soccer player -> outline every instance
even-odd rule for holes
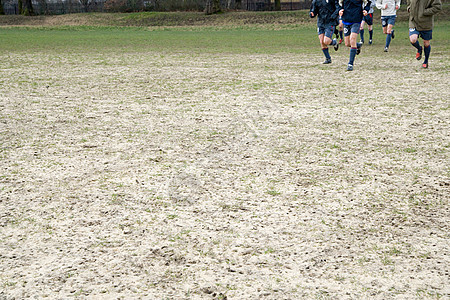
[[[314,0],[311,5],[310,14],[311,18],[318,16],[317,26],[318,28],[318,35],[321,46],[326,59],[322,64],[331,64],[331,57],[328,50],[328,45],[333,45],[336,52],[339,48],[339,44],[336,39],[332,39],[332,38],[336,24],[337,17],[339,12],[339,6],[337,0]]]
[[[339,0],[339,5],[343,8],[339,11],[339,15],[343,17],[342,18],[344,26],[344,34],[345,44],[347,47],[351,47],[350,53],[350,57],[349,62],[347,67],[347,71],[353,71],[353,67],[355,56],[360,53],[362,45],[361,43],[357,43],[357,37],[360,31],[360,27],[363,17],[363,16],[367,15],[367,12],[370,8],[370,1],[364,0]]]
[[[407,10],[409,13],[409,36],[411,44],[417,49],[416,58],[419,61],[422,57],[422,51],[425,52],[425,58],[421,68],[428,68],[428,61],[431,50],[430,41],[432,38],[432,32],[434,24],[434,15],[442,10],[442,5],[441,0],[407,0]],[[424,47],[420,46],[418,39],[419,35],[423,40]]]
[[[360,43],[364,44],[364,26],[366,23],[368,28],[369,34],[369,45],[371,45],[373,41],[373,15],[375,4],[374,0],[373,2],[372,0],[371,3],[370,8],[367,15],[365,16],[364,17],[361,23],[360,30],[360,36],[361,38]]]
[[[386,38],[386,42],[384,52],[388,52],[389,47],[391,40],[395,37],[393,28],[395,24],[397,10],[400,8],[400,4],[401,0],[376,0],[376,7],[381,10],[381,20],[383,29],[383,33],[387,35]]]

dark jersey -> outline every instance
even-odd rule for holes
[[[339,5],[338,0],[313,0],[310,11],[314,13],[314,16],[318,16],[318,24],[320,25],[331,24],[335,25],[338,20],[338,14],[340,9]]]
[[[363,7],[363,0],[343,0],[342,5],[343,10],[344,8],[344,12],[342,18],[344,24],[349,25],[356,23],[360,23],[363,19],[363,10],[369,11],[370,7],[370,1],[368,1],[366,5]]]

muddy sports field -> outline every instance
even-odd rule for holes
[[[310,51],[212,51],[213,45],[206,45],[193,55],[192,50],[144,47],[98,50],[97,44],[72,51],[51,46],[18,51],[6,48],[0,54],[0,299],[416,299],[450,299],[449,262],[449,184],[449,51],[442,41],[433,48],[429,70],[421,70],[412,47],[407,44],[407,29],[402,43],[393,40],[390,53],[382,53],[384,41],[381,33],[372,48],[364,47],[353,72],[345,72],[349,49],[332,50],[333,64],[322,66],[323,57],[312,25]],[[12,29],[0,28],[0,40]],[[54,33],[36,30],[36,35]],[[26,29],[14,33],[19,38]]]

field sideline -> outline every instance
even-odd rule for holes
[[[266,14],[277,22],[242,21],[262,17],[251,12],[234,23],[226,15],[205,25],[186,26],[186,15],[177,15],[177,25],[118,27],[103,20],[99,27],[90,22],[97,18],[126,18],[137,20],[151,14],[66,16],[28,18],[0,16],[0,107],[0,299],[48,298],[55,299],[444,299],[450,298],[449,264],[450,126],[449,49],[449,20],[438,21],[433,36],[430,69],[422,70],[408,41],[408,25],[400,20],[388,54],[383,52],[384,42],[380,24],[375,24],[374,46],[364,46],[352,72],[345,72],[349,51],[344,47],[331,52],[333,63],[325,67],[313,21],[292,21],[292,16],[301,16],[304,12]]]

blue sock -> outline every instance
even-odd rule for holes
[[[326,58],[327,59],[331,59],[331,56],[329,54],[328,48],[322,48],[322,50]]]
[[[386,44],[385,47],[388,48],[390,44],[392,38],[392,34],[387,34],[386,40]]]
[[[364,44],[364,29],[360,30],[360,34],[361,40]]]
[[[429,47],[424,47],[425,58],[424,63],[424,64],[428,64],[428,60],[430,55],[431,50],[431,46],[427,46]]]
[[[372,39],[373,35],[373,30],[369,30],[369,38]]]
[[[419,51],[417,52],[422,53],[422,46],[421,48],[420,44],[418,40],[414,43],[410,43]]]
[[[339,32],[340,39],[343,39],[343,31],[342,30],[340,31]]]
[[[353,65],[357,50],[357,48],[353,48],[353,46],[350,51],[350,57],[349,64],[352,65]]]

